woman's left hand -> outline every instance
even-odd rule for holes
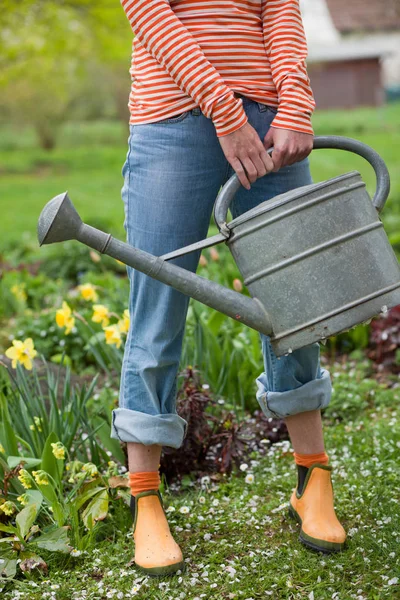
[[[273,146],[273,150],[271,157],[274,164],[274,173],[284,166],[290,165],[304,159],[309,155],[313,148],[313,135],[290,130],[282,129],[271,126],[266,135],[263,141],[264,146],[266,150]]]

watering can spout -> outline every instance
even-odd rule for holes
[[[109,234],[83,223],[79,215],[66,192],[55,197],[46,204],[39,217],[37,232],[40,246],[47,244],[74,239],[100,252],[108,255],[160,281],[197,300],[266,335],[272,335],[271,321],[262,303],[256,298],[250,298],[168,262],[161,257],[157,257],[114,238]]]

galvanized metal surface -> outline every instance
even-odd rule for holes
[[[74,239],[102,253],[107,254],[142,272],[156,279],[169,285],[207,305],[269,336],[272,332],[269,316],[264,307],[259,301],[225,288],[221,285],[198,276],[160,258],[138,249],[82,222],[67,193],[57,196],[47,203],[41,213],[38,224],[38,239],[40,245]]]
[[[382,210],[390,191],[390,177],[386,166],[383,160],[376,151],[365,144],[353,139],[339,136],[315,136],[313,143],[313,149],[339,149],[348,151],[359,155],[367,160],[373,168],[376,176],[376,191],[372,201],[378,212]],[[222,234],[228,232],[226,221],[228,210],[234,196],[242,184],[234,174],[224,186],[217,198],[214,208],[214,219],[219,229]]]
[[[390,307],[400,304],[400,271],[397,259],[390,245],[377,212],[370,199],[360,175],[356,171],[319,184],[308,186],[285,194],[262,204],[228,224],[231,234],[227,242],[251,295],[261,299],[271,315],[273,334],[271,341],[277,356],[348,329],[378,314],[384,306]]]
[[[67,194],[61,194],[46,204],[39,218],[38,235],[40,245],[70,239],[76,239],[149,275],[271,337],[275,353],[279,356],[346,330],[378,314],[382,309],[400,304],[400,268],[377,212],[383,208],[389,189],[389,175],[381,157],[368,146],[347,138],[315,138],[314,147],[344,148],[365,157],[373,165],[377,178],[377,190],[372,204],[359,173],[355,171],[327,181],[302,187],[265,202],[229,223],[225,220],[229,206],[241,184],[235,174],[226,184],[217,198],[214,214],[221,233],[213,238],[216,243],[226,240],[251,295],[252,299],[209,281],[168,262],[172,258],[210,245],[211,239],[205,240],[161,257],[152,256],[82,222]]]

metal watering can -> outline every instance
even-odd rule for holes
[[[75,239],[136,269],[174,288],[270,337],[276,355],[280,356],[353,327],[400,303],[400,268],[378,214],[384,206],[390,187],[388,170],[382,159],[374,150],[358,141],[348,138],[331,136],[314,138],[314,148],[336,148],[350,151],[364,157],[374,168],[378,186],[372,202],[359,173],[354,171],[323,182],[300,187],[262,203],[227,224],[226,218],[229,206],[241,185],[235,173],[219,192],[214,208],[214,218],[220,234],[160,257],[142,251],[82,222],[66,192],[47,202],[38,220],[39,245]],[[172,258],[226,241],[252,298],[233,291],[168,262]]]

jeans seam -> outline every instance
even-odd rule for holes
[[[129,210],[130,200],[131,178],[130,156],[131,154],[131,135],[128,142],[129,146],[127,158],[127,167],[128,185],[126,207],[126,221],[127,225],[126,234],[128,239]],[[125,344],[128,346],[127,356],[123,361],[121,372],[121,376],[120,389],[125,389],[125,384],[126,364],[129,358],[131,350],[130,338],[131,328],[129,327]],[[131,282],[131,278],[128,278],[130,283],[130,289],[132,284]],[[129,303],[129,310],[130,308],[130,301]],[[121,397],[120,400],[121,403]]]
[[[115,425],[115,420],[116,416],[114,410],[112,413],[112,421],[113,427],[115,431],[120,442],[124,442],[123,441],[120,437],[117,429]]]
[[[274,418],[278,419],[282,418],[281,416],[276,413],[276,412],[272,410],[268,402],[268,392],[265,392],[265,403],[268,410],[274,417]]]

